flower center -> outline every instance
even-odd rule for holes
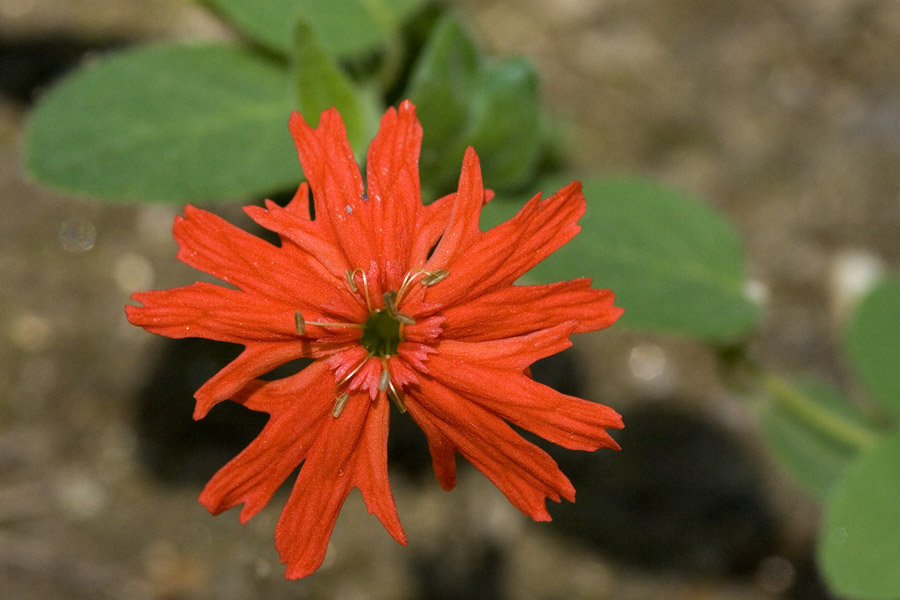
[[[342,391],[373,356],[380,359],[382,368],[377,387],[380,393],[385,392],[401,413],[406,412],[402,389],[393,385],[387,359],[396,354],[400,342],[404,340],[402,325],[414,325],[417,321],[410,315],[397,310],[416,280],[425,288],[437,284],[449,275],[449,271],[445,269],[430,271],[420,269],[406,273],[398,291],[391,290],[383,293],[383,309],[374,310],[365,271],[358,267],[345,273],[347,284],[351,291],[363,295],[369,315],[364,323],[352,322],[307,322],[300,310],[294,312],[295,327],[299,336],[307,336],[306,324],[329,328],[360,328],[364,331],[359,342],[368,355],[337,382],[335,393],[335,403],[332,415],[338,418],[350,397],[349,391]],[[357,284],[357,276],[361,280],[362,286]]]
[[[363,333],[360,343],[370,355],[385,358],[396,354],[398,345],[402,338],[400,327],[402,322],[393,316],[389,310],[379,310],[370,314],[363,326]]]

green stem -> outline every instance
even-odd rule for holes
[[[870,428],[847,420],[840,415],[826,408],[811,399],[801,391],[786,381],[768,372],[760,372],[759,376],[763,387],[782,407],[789,411],[813,429],[837,442],[854,449],[861,450],[869,446],[876,440],[877,436]]]

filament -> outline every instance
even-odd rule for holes
[[[302,315],[301,311],[295,311],[295,326],[296,330],[299,335],[306,335],[306,325],[314,325],[322,327],[346,327],[363,329],[364,325],[359,323],[341,322],[328,322],[306,321]]]
[[[427,271],[423,269],[417,269],[406,274],[397,293],[397,302],[399,303],[417,278],[422,275],[420,282],[421,286],[428,287],[434,285],[444,279],[449,275],[449,271],[445,269],[439,269],[432,271]]]
[[[372,307],[371,300],[369,293],[367,278],[365,271],[361,268],[357,267],[351,271],[348,269],[345,273],[349,286],[354,293],[359,291],[354,279],[357,273],[359,273],[362,279],[364,295],[369,313],[374,312]]]

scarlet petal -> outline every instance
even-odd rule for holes
[[[446,438],[444,445],[448,442],[497,486],[517,508],[537,521],[551,520],[544,503],[547,498],[557,501],[562,497],[574,501],[574,488],[549,455],[538,447],[526,441],[509,427],[502,419],[460,396],[429,377],[421,377],[420,389],[407,397],[407,407],[410,414],[427,433],[429,429],[436,429]]]
[[[478,236],[473,242],[456,252],[448,264],[441,265],[434,261],[434,268],[445,268],[452,274],[439,284],[428,289],[426,300],[440,304],[458,304],[472,300],[483,294],[511,284],[535,265],[572,239],[581,229],[576,223],[585,212],[585,203],[580,183],[573,182],[549,198],[541,200],[539,194],[528,202],[515,217]]]
[[[375,514],[386,529],[400,544],[407,545],[407,539],[400,522],[388,477],[387,460],[387,445],[389,426],[390,403],[382,394],[371,405],[363,433],[360,439],[360,445],[354,470],[354,480],[362,495],[370,514]],[[360,402],[362,397],[354,400]]]
[[[389,282],[388,289],[396,289],[403,275],[409,268],[410,250],[416,236],[417,211],[421,206],[419,183],[418,161],[423,129],[416,118],[414,105],[405,100],[396,112],[392,107],[383,116],[379,130],[369,148],[367,163],[368,200],[373,214],[371,233],[380,251],[380,258],[385,265],[394,265],[396,275]]]
[[[318,128],[312,129],[298,112],[293,113],[289,122],[289,128],[296,145],[301,164],[312,189],[316,213],[316,219],[330,229],[334,240],[346,258],[346,263],[352,267],[367,268],[378,255],[377,249],[372,242],[370,208],[365,206],[363,181],[347,137],[342,119],[336,110],[330,109],[322,113]]]
[[[522,371],[535,361],[558,352],[570,345],[568,338],[578,323],[570,321],[548,329],[506,339],[474,342],[442,341],[429,361],[430,376],[463,397],[480,405],[487,410],[520,427],[566,448],[592,451],[602,447],[618,449],[618,445],[604,429],[622,427],[621,417],[608,407],[563,394],[534,381]]]
[[[413,369],[411,369],[407,362],[398,356],[392,356],[387,360],[392,382],[399,388],[418,383],[418,377]]]
[[[305,220],[311,220],[309,200],[309,186],[307,182],[302,182],[289,203],[285,206],[285,210]],[[266,202],[268,208],[270,203],[275,204],[268,200]]]
[[[451,339],[473,341],[486,340],[519,335],[554,326],[566,321],[576,322],[575,334],[604,328],[613,324],[624,311],[613,305],[615,297],[611,291],[591,289],[589,278],[543,285],[513,286],[498,289],[458,305],[448,307],[440,312],[445,318],[443,325],[443,335]]]
[[[450,220],[456,204],[458,194],[455,192],[438,199],[431,203],[419,208],[415,228],[416,234],[413,248],[410,254],[410,265],[424,264],[450,224]],[[494,192],[489,189],[483,189],[483,204],[488,203],[494,196]]]
[[[577,326],[576,322],[568,321],[553,327],[518,336],[513,336],[502,339],[482,341],[468,341],[444,340],[438,343],[435,357],[446,361],[445,369],[452,369],[451,365],[462,364],[477,364],[488,365],[495,370],[508,370],[519,372],[538,360],[559,352],[571,346],[569,336]]]
[[[410,254],[410,265],[425,264],[429,254],[434,248],[449,224],[450,215],[456,201],[456,192],[438,199],[431,203],[419,209],[415,226],[416,234]]]
[[[553,443],[569,449],[592,451],[601,448],[619,449],[618,445],[604,429],[621,429],[622,423],[620,415],[607,406],[563,394],[549,387],[534,381],[527,375],[482,366],[476,363],[451,362],[439,354],[431,358],[432,373],[446,386],[462,396],[521,428],[532,432]]]
[[[345,271],[352,268],[334,238],[332,231],[320,222],[312,221],[287,208],[282,208],[272,203],[263,208],[256,206],[245,207],[245,211],[255,222],[289,240],[302,251],[299,261],[303,263],[320,278],[326,281],[333,287],[343,280]]]
[[[328,419],[310,450],[276,528],[276,546],[283,562],[287,564],[286,576],[291,579],[303,577],[315,571],[321,564],[340,509],[353,486],[360,487],[367,502],[367,507],[376,514],[398,541],[405,543],[387,483],[386,473],[382,474],[381,450],[373,448],[373,444],[380,446],[382,439],[364,440],[363,435],[384,426],[385,409],[373,409],[371,401],[364,394],[353,394],[340,417]]]
[[[187,205],[184,217],[175,217],[174,236],[179,245],[178,258],[187,264],[234,285],[245,291],[289,301],[294,293],[289,284],[283,283],[283,277],[291,271],[285,264],[278,248],[230,224],[212,213]]]
[[[200,337],[221,341],[244,344],[255,342],[297,342],[297,334],[293,325],[293,312],[299,308],[299,304],[287,305],[266,297],[247,293],[203,282],[199,282],[186,287],[132,294],[132,298],[145,306],[126,306],[126,315],[132,324],[144,327],[150,332],[173,338]]]
[[[436,478],[444,490],[452,490],[456,484],[456,464],[455,460],[456,448],[449,438],[444,434],[438,420],[433,417],[429,412],[419,407],[418,403],[412,402],[407,405],[409,413],[426,435]]]
[[[200,337],[245,345],[245,350],[233,361],[197,390],[195,418],[201,418],[217,403],[230,397],[251,380],[295,359],[305,357],[313,358],[332,354],[335,343],[352,341],[357,334],[352,331],[327,332],[319,328],[322,341],[298,336],[294,320],[294,311],[305,304],[298,300],[293,307],[259,296],[206,283],[198,283],[181,288],[133,294],[133,298],[146,306],[126,306],[126,315],[131,323],[145,327],[148,331],[173,338]]]
[[[241,354],[198,389],[194,394],[196,401],[194,419],[202,419],[214,405],[235,395],[251,380],[293,360],[307,355],[302,344],[262,343],[247,346]]]
[[[418,317],[415,323],[404,327],[404,338],[410,342],[423,343],[429,343],[435,341],[442,335],[444,318],[443,316],[436,316],[432,317]],[[406,305],[418,310],[423,309],[423,304],[414,301]]]
[[[333,407],[333,379],[323,363],[314,363],[296,375],[276,382],[268,382],[246,387],[233,399],[249,407],[269,412],[272,416],[257,438],[242,452],[216,473],[201,494],[199,500],[214,515],[243,503],[240,522],[246,522],[268,503],[273,493],[304,459],[309,448],[318,436]]]
[[[447,268],[483,235],[478,224],[485,197],[478,157],[470,146],[465,153],[458,190],[449,219],[449,223],[433,253],[426,264],[425,270]]]

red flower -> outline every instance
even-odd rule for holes
[[[192,205],[174,223],[179,259],[234,286],[226,287],[200,282],[182,288],[133,294],[143,306],[126,306],[128,320],[150,332],[174,338],[202,337],[245,345],[243,353],[197,390],[194,418],[200,419],[217,403],[228,398],[271,416],[258,438],[211,479],[199,499],[214,515],[242,503],[242,523],[258,512],[299,464],[303,465],[274,533],[287,578],[305,577],[320,566],[340,509],[352,488],[359,487],[367,507],[399,543],[406,543],[388,480],[386,450],[390,402],[413,418],[426,434],[438,482],[449,491],[456,483],[456,451],[489,477],[517,508],[536,520],[549,520],[545,499],[574,501],[574,488],[549,455],[517,434],[507,422],[569,449],[618,448],[605,429],[622,427],[620,416],[608,407],[557,392],[529,378],[529,364],[570,346],[569,334],[609,327],[622,313],[610,291],[591,289],[589,278],[546,285],[513,286],[521,275],[575,236],[586,204],[577,181],[544,200],[535,195],[513,219],[483,233],[479,227],[480,210],[491,195],[483,189],[478,158],[471,148],[465,153],[458,192],[422,206],[417,167],[422,131],[409,101],[386,113],[368,152],[366,188],[355,161],[339,113],[328,109],[314,130],[295,112],[289,124],[307,180],[287,206],[246,207],[248,216],[281,236],[281,246],[272,245]],[[296,375],[270,382],[255,378],[301,356],[314,361]],[[310,218],[308,187],[312,187],[316,218]]]

